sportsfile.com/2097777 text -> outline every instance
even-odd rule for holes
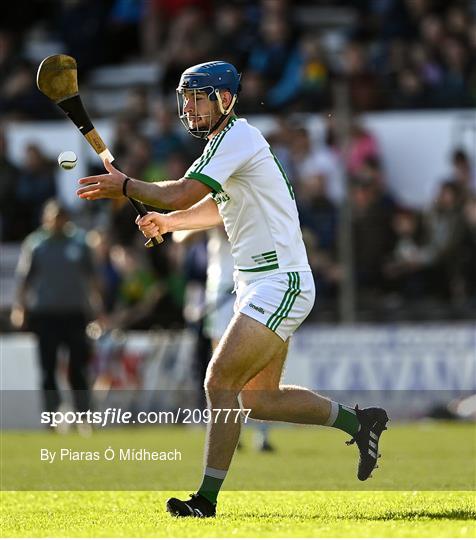
[[[153,424],[188,424],[242,422],[247,423],[251,409],[231,408],[201,409],[179,408],[175,411],[141,411],[134,413],[118,408],[108,408],[103,411],[43,411],[41,415],[41,423],[54,427],[63,424],[89,424],[101,427],[108,425]]]

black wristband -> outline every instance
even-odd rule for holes
[[[125,197],[127,197],[127,184],[130,180],[130,178],[128,177],[126,177],[123,182],[122,187],[122,192]]]

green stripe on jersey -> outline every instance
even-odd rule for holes
[[[195,167],[194,171],[198,171],[204,165],[204,161],[209,157],[212,152],[215,154],[216,148],[223,137],[224,132],[228,131],[235,122],[236,118],[233,118],[228,125],[224,128],[222,132],[217,135],[210,141],[210,145],[208,149],[202,155],[199,159]]]
[[[262,266],[253,268],[238,268],[239,271],[246,272],[260,272],[277,269],[279,268],[279,264],[275,263],[277,264],[271,264],[266,266]]]
[[[273,262],[277,261],[277,256],[275,252],[273,255],[267,255],[265,256],[261,255],[257,255],[250,257],[254,260],[253,261],[258,263],[265,262]]]
[[[204,174],[195,172],[189,172],[186,176],[186,178],[197,180],[211,188],[215,193],[219,193],[223,191],[222,186],[217,181],[210,177]]]
[[[277,262],[277,256],[276,251],[268,251],[270,252],[266,252],[259,254],[251,256],[251,259],[258,264]]]
[[[298,272],[288,273],[288,287],[278,308],[267,321],[266,326],[275,331],[285,318],[288,316],[297,297],[300,293],[300,277]]]
[[[275,162],[279,169],[284,179],[290,195],[293,200],[295,199],[294,191],[285,171],[278,159],[271,148],[270,146],[270,151],[273,157]]]
[[[276,251],[268,251],[270,252],[266,252],[254,255],[252,258],[259,257],[263,257],[274,256],[276,255]]]
[[[208,164],[215,153],[219,145],[223,139],[225,135],[230,129],[234,124],[237,118],[232,118],[228,125],[218,134],[212,139],[210,146],[206,152],[200,157],[198,162],[192,171],[198,173],[202,171],[204,167]]]
[[[253,258],[253,261],[258,264],[262,264],[269,263],[277,262],[277,257],[275,256],[276,257],[266,258],[258,258],[260,257]]]
[[[266,260],[265,259],[261,260],[262,259],[256,260],[254,260],[255,263],[259,265],[263,265],[266,264],[268,265],[274,263],[278,263],[277,258],[274,259]]]

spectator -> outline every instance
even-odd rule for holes
[[[136,118],[129,113],[122,113],[117,117],[115,124],[115,131],[112,139],[113,141],[112,147],[113,155],[121,164],[133,139],[139,135],[139,125]]]
[[[243,79],[242,85],[242,89],[237,102],[237,109],[239,113],[244,115],[257,112],[263,113],[267,110],[265,102],[266,98],[266,84],[265,79],[262,74],[257,71],[247,70]]]
[[[19,62],[20,58],[18,56],[18,43],[15,43],[15,38],[13,33],[4,29],[0,29],[0,81],[2,81],[2,86],[8,79],[11,76]],[[4,89],[0,87],[2,91]]]
[[[464,286],[463,295],[469,299],[469,303],[473,310],[476,308],[476,195],[473,194],[465,203],[463,217],[464,220],[461,247],[461,252],[462,256],[461,263],[461,269]]]
[[[373,134],[364,127],[358,120],[354,119],[351,126],[351,138],[347,161],[347,168],[350,174],[355,175],[359,172],[368,158],[379,158],[379,150],[377,141]]]
[[[124,113],[132,118],[138,125],[149,117],[149,98],[147,90],[144,86],[135,86],[128,90],[124,112]]]
[[[0,125],[0,237],[1,241],[11,241],[20,238],[20,235],[16,234],[15,229],[15,225],[16,221],[15,216],[18,210],[15,203],[15,191],[19,174],[19,169],[7,158],[7,142],[5,132]]]
[[[176,178],[183,178],[188,168],[189,164],[184,158],[182,153],[174,152],[169,155],[165,164],[165,179]]]
[[[16,211],[14,228],[15,232],[15,236],[14,240],[20,240],[39,226],[41,217],[41,208],[46,201],[56,195],[56,183],[53,171],[53,164],[48,159],[40,148],[40,147],[32,143],[27,145],[25,150],[24,165],[20,170],[17,181],[15,193],[15,199]]]
[[[248,69],[259,74],[263,79],[266,86],[266,96],[264,102],[267,109],[273,111],[287,105],[296,98],[299,91],[301,62],[300,53],[290,24],[287,20],[273,15],[263,18],[261,23],[259,40],[252,50],[249,59]]]
[[[55,33],[66,46],[67,52],[76,59],[78,64],[81,68],[81,76],[105,61],[106,43],[104,37],[106,35],[105,28],[107,28],[107,18],[109,14],[110,2],[92,2],[88,0],[78,0],[72,1],[60,0],[55,20]]]
[[[255,41],[255,29],[249,20],[246,20],[245,11],[239,4],[226,3],[216,6],[214,24],[216,31],[212,55],[216,58],[222,58],[236,66],[240,72],[244,69],[247,63],[249,55]]]
[[[455,182],[461,192],[463,198],[466,198],[472,195],[476,194],[476,171],[473,167],[467,152],[462,148],[458,148],[453,151],[452,158],[452,170],[450,178],[451,181]]]
[[[274,117],[276,124],[273,130],[268,136],[268,141],[273,152],[293,185],[296,185],[297,179],[297,172],[295,171],[294,162],[292,142],[295,129],[296,129],[292,122],[286,116],[280,115]]]
[[[352,41],[347,44],[343,53],[343,60],[342,71],[348,82],[349,86],[350,100],[352,109],[358,112],[363,111],[381,109],[383,102],[379,82],[376,74],[370,68],[366,48],[362,43],[356,41]]]
[[[91,307],[95,302],[98,315],[102,309],[96,272],[91,251],[85,242],[84,235],[72,226],[66,209],[51,199],[44,207],[41,227],[26,238],[23,243],[17,270],[18,285],[11,319],[14,326],[21,328],[25,322],[25,314],[28,327],[37,335],[45,407],[49,412],[58,410],[61,399],[56,378],[58,349],[62,345],[67,347],[69,354],[69,367],[68,374],[75,406],[78,411],[86,411],[90,405],[87,368],[90,351],[86,336],[86,324],[92,313]]]
[[[394,210],[395,206],[395,202],[392,196],[387,189],[387,187],[384,176],[383,166],[379,158],[370,156],[366,158],[354,178],[362,182],[362,183],[371,185],[374,190],[380,205],[386,208],[390,211]]]
[[[115,270],[119,275],[118,294],[114,308],[108,315],[104,322],[105,329],[140,330],[147,330],[158,325],[165,326],[167,317],[161,316],[161,308],[158,307],[165,295],[166,291],[163,285],[155,277],[153,271],[144,259],[143,254],[132,245],[126,246],[115,245],[111,251],[111,259]]]
[[[295,127],[291,129],[291,135],[287,143],[290,151],[290,155],[292,163],[292,170],[295,176],[295,182],[298,198],[302,192],[301,179],[316,173],[317,168],[314,149],[309,132],[305,127]]]
[[[137,135],[129,141],[129,146],[126,154],[124,158],[124,164],[123,169],[125,173],[132,177],[140,176],[146,181],[156,181],[166,179],[165,171],[160,166],[153,158],[152,151],[152,146],[149,138],[143,135]]]
[[[467,81],[470,75],[470,67],[468,54],[463,42],[459,39],[454,37],[447,37],[444,42],[442,48],[442,52],[444,68],[444,76],[435,99],[435,105],[442,107],[468,107],[470,104],[470,97],[467,85]]]
[[[394,235],[394,242],[392,250],[385,262],[383,270],[386,282],[386,289],[397,295],[400,302],[411,302],[421,300],[428,292],[427,282],[428,278],[428,267],[430,262],[428,250],[425,244],[426,240],[421,216],[414,210],[403,208],[398,208],[392,218],[392,228]]]
[[[140,28],[140,23],[146,12],[146,0],[114,0],[113,4],[107,16],[105,28],[106,39],[104,40],[105,44],[105,56],[104,60],[108,63],[120,63],[132,57],[138,57],[141,51]]]
[[[176,112],[172,113],[171,107],[165,102],[161,100],[157,100],[153,105],[154,121],[153,130],[150,139],[152,150],[152,155],[154,160],[163,167],[169,156],[175,153],[186,153],[187,149],[185,144],[183,138],[176,128]]]
[[[36,84],[35,71],[30,62],[23,60],[19,60],[11,71],[10,74],[3,83],[0,80],[0,115],[10,120],[47,119],[58,117],[58,114],[50,100],[38,91]]]
[[[145,4],[144,9],[145,9],[142,23],[143,45],[145,56],[149,59],[156,59],[158,51],[160,51],[165,44],[167,38],[170,34],[167,32],[173,25],[176,20],[188,9],[198,9],[208,17],[211,11],[211,0],[148,0]]]
[[[313,189],[313,184],[317,185],[318,193],[323,187],[326,198],[330,198],[335,203],[341,202],[343,195],[343,182],[342,173],[338,158],[334,152],[324,145],[318,146],[312,144],[308,131],[304,128],[292,130],[292,136],[290,142],[291,154],[293,162],[293,169],[296,173],[296,181],[295,179],[298,200],[303,201],[308,201]]]
[[[329,72],[322,48],[320,44],[319,38],[311,34],[307,34],[301,38],[299,44],[301,55],[301,72],[300,97],[299,102],[301,110],[321,110],[330,104],[330,89]]]
[[[421,41],[435,58],[439,59],[440,56],[441,46],[446,35],[445,27],[444,27],[442,19],[437,15],[433,13],[426,13],[421,19],[419,29]]]
[[[317,240],[320,249],[326,251],[330,254],[334,254],[336,248],[337,226],[337,211],[333,203],[327,196],[327,191],[325,179],[324,175],[313,175],[308,177],[303,177],[301,185],[305,187],[301,192],[300,213],[303,226],[311,229]]]
[[[462,195],[460,189],[454,182],[446,181],[441,186],[435,202],[427,217],[429,236],[429,243],[428,247],[432,264],[432,275],[433,295],[447,301],[455,300],[459,293],[458,289],[460,285],[458,281],[460,274],[459,269],[462,255],[461,250],[461,240],[463,232],[462,201]]]
[[[376,185],[369,179],[364,177],[354,180],[351,189],[353,249],[354,256],[356,283],[360,299],[365,299],[368,295],[382,290],[383,282],[383,268],[384,262],[388,257],[393,245],[393,237],[391,227],[392,214],[382,199]]]
[[[94,229],[87,234],[87,241],[93,252],[96,265],[98,272],[101,291],[101,296],[103,300],[105,316],[112,312],[116,302],[119,293],[120,275],[118,270],[113,262],[111,254],[113,247],[111,238],[107,231]]]
[[[341,280],[342,276],[342,271],[340,266],[336,261],[336,255],[329,250],[321,249],[318,236],[310,229],[303,225],[302,229],[303,233],[303,238],[308,256],[310,265],[312,269],[316,284],[319,288],[319,306],[314,307],[312,313],[313,318],[329,317],[329,310],[333,312],[333,317],[335,317],[336,306],[335,301],[337,293],[337,287]]]
[[[455,4],[453,5],[449,5],[445,16],[445,23],[449,33],[454,36],[464,39],[469,29],[469,22],[471,19],[471,15],[465,7],[461,4]]]
[[[443,68],[431,55],[427,47],[421,43],[416,43],[412,45],[410,52],[410,58],[411,64],[423,83],[427,88],[431,88],[441,84],[443,77]]]
[[[164,68],[164,72],[162,82],[162,89],[165,94],[176,88],[177,83],[182,73],[187,67],[200,63],[204,58],[209,57],[213,44],[213,33],[204,31],[208,24],[206,15],[202,9],[195,5],[191,5],[182,10],[171,22],[167,38],[162,51],[161,58]]]
[[[397,88],[392,92],[391,103],[392,107],[396,109],[423,109],[427,107],[429,103],[428,99],[428,95],[422,79],[416,71],[408,67],[398,73],[397,82]]]

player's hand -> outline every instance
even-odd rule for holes
[[[122,188],[126,175],[117,169],[106,159],[103,164],[108,172],[108,174],[99,175],[86,177],[79,180],[79,184],[84,186],[77,190],[76,194],[80,198],[89,200],[93,200],[105,198],[119,198],[123,197]]]
[[[139,229],[145,237],[150,238],[155,237],[159,234],[162,235],[170,231],[167,214],[163,214],[155,212],[150,212],[144,216],[139,216],[135,219]]]

